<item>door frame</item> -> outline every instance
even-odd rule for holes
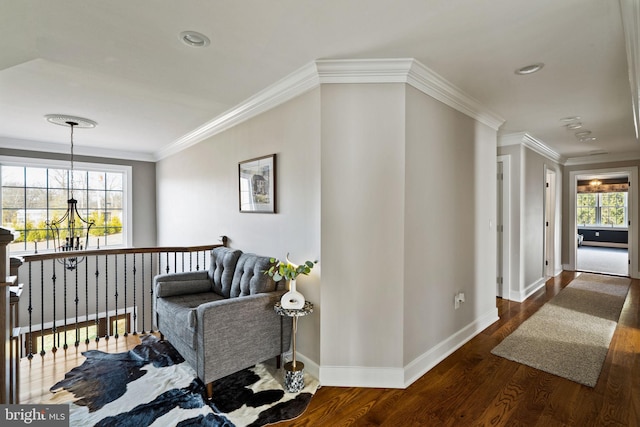
[[[545,165],[545,183],[544,214],[543,222],[544,238],[543,271],[546,278],[555,276],[556,242],[556,218],[557,206],[556,202],[557,184],[557,175],[555,170]]]
[[[502,164],[502,224],[496,224],[496,233],[497,244],[502,246],[502,272],[497,271],[497,281],[501,277],[502,281],[497,283],[497,295],[504,299],[511,300],[510,296],[511,284],[511,202],[511,155],[501,155],[497,157],[497,162]]]
[[[569,247],[569,261],[568,270],[576,271],[577,249],[577,243],[576,239],[577,231],[576,210],[577,192],[577,182],[579,176],[586,175],[627,174],[630,185],[630,189],[628,193],[628,219],[630,222],[628,228],[628,238],[629,276],[632,278],[640,278],[640,274],[638,270],[638,228],[638,201],[639,197],[636,196],[638,183],[638,166],[628,166],[630,167],[607,168],[571,171],[569,179],[569,232],[571,237]]]

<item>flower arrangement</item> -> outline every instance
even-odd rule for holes
[[[290,280],[294,280],[301,274],[308,275],[317,262],[318,261],[307,261],[301,265],[297,265],[291,262],[288,257],[289,255],[287,252],[286,261],[284,262],[271,257],[270,261],[273,265],[264,273],[274,278],[276,282],[282,279]]]

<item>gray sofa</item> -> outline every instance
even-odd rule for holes
[[[280,355],[289,349],[291,334],[291,320],[278,315],[274,310],[274,305],[285,291],[283,281],[277,283],[263,272],[270,267],[270,258],[246,253],[224,247],[212,249],[209,271],[188,272],[158,275],[154,279],[154,306],[157,328],[195,370],[199,378],[206,384],[209,398],[213,391],[211,383],[218,379],[261,362]]]

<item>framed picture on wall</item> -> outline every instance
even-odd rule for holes
[[[276,213],[276,154],[269,155],[240,162],[238,166],[239,184],[239,208],[240,212],[258,213]]]

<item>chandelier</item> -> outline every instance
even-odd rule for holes
[[[76,252],[86,250],[88,243],[90,230],[95,224],[95,220],[88,220],[82,217],[78,211],[77,205],[78,201],[74,198],[74,127],[91,128],[96,127],[96,123],[90,120],[76,117],[57,115],[47,115],[46,118],[49,122],[60,125],[70,127],[70,169],[68,177],[67,194],[68,194],[67,207],[66,211],[60,218],[46,221],[46,225],[52,233],[54,242],[54,248],[56,252]],[[85,257],[74,254],[58,260],[68,270],[75,270],[79,264],[85,260]]]

